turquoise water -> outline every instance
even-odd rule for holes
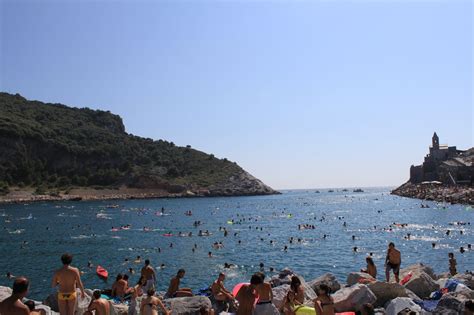
[[[60,266],[60,254],[70,251],[74,256],[74,264],[84,272],[82,279],[87,288],[104,288],[108,286],[95,275],[95,269],[87,268],[87,261],[104,266],[113,279],[118,272],[126,273],[130,267],[138,272],[142,264],[124,263],[127,258],[132,262],[139,254],[143,259],[149,258],[155,267],[165,263],[165,268],[158,271],[158,288],[165,290],[171,276],[181,267],[187,270],[182,285],[197,289],[210,284],[219,272],[224,270],[227,274],[227,286],[248,280],[252,273],[259,270],[259,263],[263,262],[268,275],[270,266],[278,270],[288,266],[308,279],[314,278],[326,272],[333,272],[344,282],[349,271],[356,271],[365,266],[365,256],[372,251],[379,271],[378,278],[383,279],[383,261],[388,242],[393,241],[402,252],[402,267],[420,261],[430,264],[437,272],[448,271],[447,252],[455,252],[459,271],[474,270],[474,251],[459,252],[459,247],[474,243],[474,209],[459,205],[438,205],[434,202],[425,202],[431,208],[420,208],[421,201],[389,195],[389,188],[373,188],[360,193],[321,190],[320,194],[313,191],[285,191],[282,195],[249,197],[138,200],[115,201],[120,207],[112,209],[104,207],[111,202],[79,202],[37,203],[26,205],[0,205],[0,285],[10,285],[11,281],[5,277],[7,270],[14,275],[24,275],[32,279],[30,297],[43,300],[50,292],[50,281],[54,270]],[[193,237],[162,236],[170,231],[175,235],[179,232],[192,232]],[[113,232],[110,228],[130,224],[132,229]],[[298,224],[316,225],[313,230],[298,230]],[[197,237],[198,230],[209,230],[213,235],[206,237]],[[388,229],[393,222],[410,224],[403,228]],[[224,249],[213,249],[212,243],[223,241]],[[455,221],[471,221],[471,225],[449,225]],[[236,264],[237,268],[223,269],[224,262]],[[239,221],[245,219],[241,224],[227,224],[229,220]],[[228,232],[227,238],[218,227],[225,227]],[[202,226],[194,227],[193,221],[202,221]],[[139,279],[136,273],[130,278],[133,283]],[[165,216],[155,214],[165,207]],[[183,215],[188,210],[192,210],[192,217]],[[411,240],[405,240],[406,233],[411,233]],[[290,237],[295,237],[293,243],[289,244]],[[214,258],[207,257],[210,250]],[[359,252],[352,252],[355,245]],[[433,241],[437,248],[431,249]],[[151,231],[142,231],[145,226]],[[195,243],[198,249],[192,251]],[[288,251],[282,250],[286,244]],[[446,235],[448,228],[452,233]]]

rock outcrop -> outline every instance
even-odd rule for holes
[[[339,290],[333,294],[335,311],[339,312],[354,311],[359,311],[364,304],[369,303],[374,303],[377,299],[373,292],[365,285],[361,284],[356,284],[350,287],[346,287]]]
[[[308,285],[310,285],[312,289],[316,292],[319,285],[323,283],[327,285],[328,285],[331,290],[331,292],[335,292],[339,290],[341,287],[340,283],[334,275],[330,273],[327,273],[319,277],[308,282]]]

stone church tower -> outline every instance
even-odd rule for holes
[[[436,133],[435,131],[434,134],[432,138],[432,148],[436,150],[439,150],[439,138]]]

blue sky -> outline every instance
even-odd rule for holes
[[[141,136],[172,141],[179,145],[187,145],[237,162],[248,171],[275,188],[299,188],[397,185],[407,180],[410,165],[420,163],[427,152],[433,132],[437,131],[441,142],[464,148],[473,147],[473,6],[471,1],[214,1],[40,1],[0,0],[0,90],[42,101],[109,110],[122,116],[128,132]]]

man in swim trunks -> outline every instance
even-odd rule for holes
[[[30,314],[29,308],[24,304],[23,305],[22,299],[25,298],[28,293],[29,286],[29,282],[27,278],[23,277],[19,277],[14,280],[12,291],[12,295],[4,300],[5,301],[0,302],[0,314],[5,315],[26,315]]]
[[[385,265],[386,269],[385,271],[386,275],[386,279],[388,283],[390,280],[390,270],[394,270],[393,271],[395,277],[396,283],[399,283],[399,275],[401,260],[401,256],[400,251],[396,250],[393,242],[390,242],[389,245],[387,253]]]
[[[224,286],[225,275],[224,273],[220,273],[217,280],[215,280],[211,286],[211,290],[215,300],[220,301],[233,301],[234,299],[232,293],[227,290]]]
[[[146,258],[145,262],[145,266],[141,269],[141,276],[145,277],[146,281],[147,281],[145,286],[144,287],[144,291],[146,292],[151,288],[155,288],[156,276],[155,272],[153,268],[150,264],[150,260]]]
[[[92,311],[95,311],[95,315],[110,315],[110,302],[103,298],[101,298],[101,293],[98,289],[93,292],[93,299],[84,315],[93,315]]]
[[[169,287],[167,292],[165,296],[168,298],[183,297],[188,297],[193,296],[192,290],[189,288],[179,288],[180,282],[180,280],[184,277],[185,273],[185,269],[179,269],[176,276],[171,279]]]
[[[81,297],[84,298],[85,297],[84,288],[80,278],[80,273],[78,269],[70,266],[73,258],[71,254],[66,253],[61,256],[61,260],[63,264],[63,267],[55,272],[52,281],[52,287],[54,288],[59,285],[58,294],[58,304],[61,315],[74,315],[75,311],[76,303],[76,288],[79,288],[81,292]]]

